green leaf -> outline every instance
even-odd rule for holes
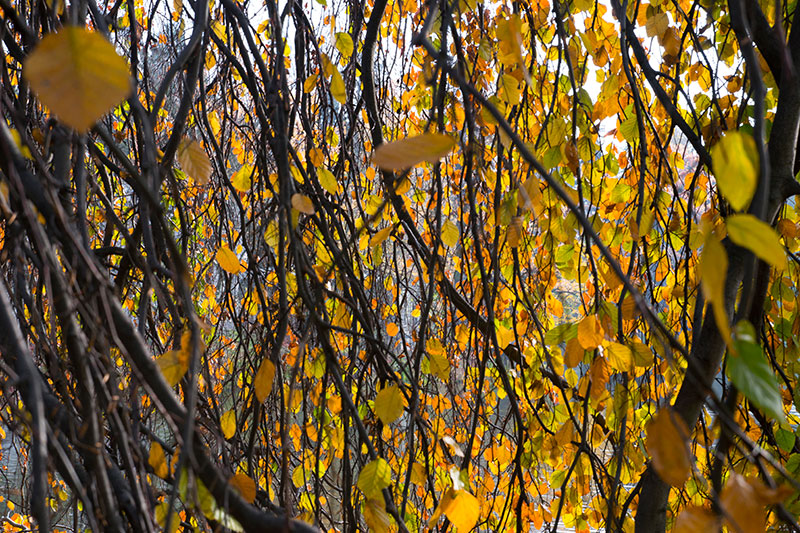
[[[742,393],[746,397],[768,415],[781,421],[785,419],[782,406],[782,399],[775,376],[768,364],[759,345],[749,340],[737,339],[735,343],[737,353],[733,353],[728,357],[727,368],[727,373],[731,380]]]
[[[373,163],[382,169],[400,171],[410,168],[422,162],[428,162],[433,163],[438,161],[453,149],[456,140],[446,135],[440,134],[423,134],[423,135],[407,138],[379,146],[373,154]]]
[[[756,190],[759,171],[759,159],[756,144],[752,137],[738,131],[733,131],[725,134],[722,138],[711,150],[713,169],[719,190],[723,196],[735,210],[740,211],[748,206]]]
[[[567,341],[577,336],[577,325],[573,323],[565,323],[554,327],[545,334],[544,341],[545,345],[550,346],[554,346]]]
[[[778,428],[775,433],[775,438],[778,445],[783,451],[789,452],[793,449],[795,442],[796,438],[795,434],[791,431],[782,428]]]
[[[783,270],[787,268],[787,260],[785,252],[778,235],[769,225],[752,215],[746,214],[728,216],[726,223],[729,237],[734,243],[751,251],[758,257],[776,268]]]
[[[360,490],[369,498],[377,498],[381,497],[381,491],[386,488],[391,484],[391,470],[387,462],[383,458],[379,458],[363,466],[359,475],[357,485]]]
[[[98,33],[91,32],[81,27],[64,27],[60,32],[45,36],[31,54],[25,60],[23,73],[43,104],[47,106],[67,124],[82,133],[88,130],[96,121],[131,93],[131,78],[127,62],[115,52],[114,46]]]

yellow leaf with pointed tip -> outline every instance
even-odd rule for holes
[[[371,532],[382,533],[388,533],[391,529],[393,523],[393,519],[385,510],[383,501],[379,499],[367,499],[364,505],[363,513],[365,522]]]
[[[66,26],[57,33],[46,35],[24,61],[23,74],[38,97],[48,107],[66,124],[82,133],[87,131],[95,122],[131,93],[131,75],[126,61],[116,53],[114,46],[98,33],[89,31],[82,27]]]
[[[453,496],[444,509],[444,512],[447,517],[454,525],[459,533],[465,533],[471,530],[477,523],[480,516],[480,504],[476,497],[465,490],[454,491]]]
[[[711,304],[716,323],[721,335],[729,347],[733,347],[730,325],[724,299],[724,288],[728,267],[728,260],[726,251],[714,233],[708,233],[702,252],[699,267],[701,285],[706,298]]]
[[[304,93],[308,94],[313,90],[315,85],[318,78],[318,73],[315,73],[306,78],[304,82],[303,87]]]
[[[374,404],[375,413],[384,424],[390,424],[398,419],[403,413],[406,403],[405,398],[397,385],[389,385],[378,392]]]
[[[780,270],[785,270],[787,266],[787,257],[778,235],[770,225],[749,214],[731,215],[726,221],[729,238],[736,244],[749,250],[761,259]]]
[[[387,226],[376,233],[370,238],[369,242],[369,246],[372,247],[376,246],[382,243],[389,237],[394,226]]]
[[[423,162],[435,163],[450,152],[455,145],[455,140],[449,136],[441,134],[423,134],[423,135],[407,138],[379,146],[374,152],[372,162],[381,169],[399,171],[407,169]]]
[[[220,267],[227,272],[234,275],[243,272],[245,270],[236,254],[226,245],[222,245],[218,249],[215,257]]]
[[[592,350],[598,347],[604,339],[604,333],[600,323],[595,315],[588,315],[578,324],[577,331],[577,339],[581,346],[586,350]]]
[[[438,377],[443,381],[448,382],[450,375],[450,364],[449,360],[444,352],[437,353],[430,353],[429,366],[430,372]]]
[[[211,163],[203,147],[196,141],[189,139],[183,139],[180,144],[176,156],[183,170],[197,185],[203,185],[208,184],[212,169]]]
[[[652,464],[661,479],[670,485],[680,488],[690,476],[691,470],[691,462],[689,450],[687,445],[689,433],[684,421],[668,407],[660,410],[647,425],[646,447],[652,458]]]
[[[184,360],[179,351],[171,350],[156,358],[156,362],[169,385],[173,387],[181,380],[188,370],[188,359]]]
[[[220,419],[220,423],[222,432],[225,439],[229,439],[235,435],[236,431],[236,418],[234,410],[229,410],[221,415]]]
[[[354,50],[354,45],[353,41],[351,37],[348,33],[344,32],[336,33],[336,38],[335,45],[337,49],[341,53],[343,57],[349,58],[352,54]]]
[[[334,175],[327,169],[323,167],[316,168],[318,178],[321,186],[329,193],[336,195],[339,191],[339,186],[338,181]]]
[[[382,490],[390,486],[391,482],[391,469],[386,461],[382,458],[379,458],[366,464],[361,470],[358,477],[357,486],[368,498],[382,498]]]
[[[648,37],[660,37],[667,31],[669,24],[669,20],[666,13],[660,12],[646,19],[645,27]]]
[[[612,342],[607,345],[604,351],[611,368],[618,372],[629,372],[633,370],[634,366],[634,362],[632,350],[623,344]]]
[[[241,192],[245,192],[249,191],[252,185],[252,177],[254,169],[251,165],[243,165],[231,178],[231,182],[235,189]]]
[[[759,172],[759,158],[755,141],[750,135],[737,131],[730,131],[725,134],[711,150],[713,166],[713,172],[719,189],[722,195],[736,211],[741,211],[748,206],[756,190]]]
[[[269,358],[265,358],[257,371],[254,382],[255,392],[258,402],[261,403],[265,400],[272,390],[275,373],[275,366]]]
[[[163,447],[157,442],[153,442],[150,448],[148,460],[148,464],[153,468],[155,475],[163,479],[167,477],[169,471]]]
[[[339,103],[344,104],[347,102],[347,96],[345,84],[340,72],[334,67],[331,74],[330,90],[331,94]]]
[[[569,368],[574,368],[583,361],[585,355],[585,351],[576,338],[572,338],[567,341],[564,356],[564,363]]]
[[[256,494],[256,484],[254,480],[245,474],[241,473],[237,473],[229,479],[229,484],[239,492],[244,500],[252,504],[255,500]]]
[[[458,228],[451,220],[446,220],[441,227],[441,237],[442,241],[447,247],[451,248],[455,246],[459,241],[460,237],[460,233]]]
[[[315,212],[314,206],[310,199],[306,196],[301,194],[295,193],[291,198],[291,203],[293,208],[300,212],[311,215]]]

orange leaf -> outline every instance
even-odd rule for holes
[[[683,420],[668,407],[659,411],[647,426],[646,446],[652,458],[653,467],[665,483],[681,488],[691,473],[691,461],[687,443],[689,432]]]
[[[253,503],[255,501],[256,491],[256,485],[253,479],[246,475],[239,472],[229,479],[229,484],[237,490],[241,495],[243,499],[249,503]]]

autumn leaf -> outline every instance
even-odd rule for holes
[[[732,131],[725,134],[722,138],[712,149],[713,168],[718,187],[723,196],[735,210],[740,211],[748,206],[755,192],[758,180],[759,159],[755,142],[752,137],[739,131]]]
[[[209,181],[212,169],[211,162],[202,146],[196,141],[184,138],[180,144],[176,155],[181,167],[188,176],[198,185],[206,185]]]
[[[25,61],[23,74],[41,101],[67,124],[82,133],[88,130],[96,121],[131,93],[131,78],[127,63],[117,53],[113,46],[99,33],[89,31],[81,27],[67,26],[56,33],[45,36]]]
[[[237,473],[228,480],[229,484],[237,490],[241,494],[243,499],[249,503],[253,503],[255,501],[256,493],[256,484],[252,478],[242,473]]]
[[[339,185],[337,180],[335,176],[330,171],[323,167],[316,168],[318,178],[321,185],[325,191],[331,194],[337,194],[339,190]]]
[[[724,289],[728,266],[728,258],[725,249],[715,234],[709,233],[706,237],[699,265],[700,277],[704,295],[711,304],[714,317],[721,335],[728,345],[732,347],[732,340],[730,324],[725,304],[725,294]]]
[[[148,460],[148,464],[153,468],[155,475],[165,480],[169,474],[169,470],[165,454],[161,445],[157,442],[153,442],[150,448]]]
[[[221,415],[220,419],[220,423],[223,435],[225,439],[229,439],[235,435],[236,431],[236,414],[234,410],[229,410]]]
[[[254,170],[252,166],[248,165],[243,165],[231,178],[231,183],[237,191],[244,192],[249,191],[252,185],[252,177]]]
[[[184,357],[179,350],[170,350],[156,358],[156,362],[161,372],[169,385],[173,387],[181,380],[188,370],[189,366],[189,362],[188,358]]]
[[[385,510],[382,499],[370,498],[365,501],[363,510],[364,514],[364,519],[370,531],[378,533],[388,533],[391,529],[393,521],[392,517]]]
[[[586,350],[592,350],[600,346],[604,339],[604,333],[601,325],[596,316],[592,315],[589,315],[579,322],[577,332],[577,339],[580,345]]]
[[[442,241],[446,246],[451,248],[457,245],[460,237],[460,233],[458,228],[451,220],[447,220],[442,224],[441,231],[441,237]]]
[[[291,203],[293,208],[302,213],[310,215],[314,213],[315,211],[313,204],[310,199],[306,196],[298,193],[295,193],[291,198]]]
[[[444,510],[445,515],[455,526],[458,532],[468,532],[477,524],[480,514],[480,504],[476,497],[465,490],[454,491],[454,495]]]
[[[245,270],[236,254],[226,245],[222,245],[217,249],[216,260],[222,269],[231,274],[237,274],[245,271]]]
[[[451,137],[441,134],[425,134],[420,136],[410,137],[382,145],[376,149],[373,154],[372,163],[385,170],[402,171],[423,162],[435,163],[450,152],[455,145],[455,141]]]
[[[335,45],[337,49],[341,53],[343,57],[349,58],[352,54],[354,49],[354,45],[353,41],[351,37],[348,33],[344,32],[338,32],[336,35]]]
[[[659,411],[647,425],[646,447],[652,458],[652,464],[661,479],[674,487],[682,487],[691,474],[691,461],[689,451],[686,443],[689,435],[688,429],[682,419],[668,407]]]
[[[720,529],[720,519],[711,510],[696,506],[688,506],[681,511],[677,518],[672,533],[718,533]]]
[[[399,418],[402,414],[406,403],[405,398],[397,385],[390,385],[378,391],[374,404],[376,414],[384,424],[390,424]]]
[[[381,491],[391,485],[391,470],[387,462],[383,458],[379,458],[366,464],[361,470],[358,477],[357,486],[368,498],[382,498]]]
[[[736,244],[753,252],[756,256],[778,269],[783,270],[787,268],[787,257],[778,235],[768,224],[749,214],[731,215],[725,220],[729,238]]]
[[[256,397],[259,403],[263,403],[270,393],[272,389],[275,373],[275,365],[266,357],[262,362],[254,378],[254,385]]]

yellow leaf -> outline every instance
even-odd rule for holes
[[[309,215],[314,213],[315,211],[313,204],[310,199],[306,196],[301,194],[296,193],[291,197],[291,201],[292,207],[298,211]]]
[[[203,147],[196,141],[184,138],[180,144],[176,156],[183,170],[197,185],[203,185],[208,184],[212,169],[211,163]]]
[[[334,175],[327,169],[323,167],[316,168],[317,174],[320,184],[328,193],[333,194],[337,194],[339,190],[339,186],[338,181]]]
[[[168,463],[167,465],[165,454],[161,445],[157,442],[153,442],[149,452],[148,463],[153,469],[155,475],[163,479],[165,479],[168,475]]]
[[[521,94],[519,83],[517,79],[510,75],[506,74],[501,76],[499,81],[500,89],[502,89],[502,93],[506,102],[511,106],[517,105],[520,102]]]
[[[450,364],[449,360],[444,352],[430,353],[429,364],[430,372],[438,377],[445,382],[449,381],[450,373]]]
[[[351,56],[354,50],[354,45],[353,41],[351,37],[348,33],[344,32],[340,32],[336,34],[336,38],[335,45],[337,49],[341,53],[343,57],[348,58]]]
[[[219,265],[227,272],[234,275],[243,272],[245,270],[236,254],[226,245],[222,245],[218,249],[215,257]]]
[[[711,303],[714,316],[721,335],[728,345],[732,347],[732,341],[730,325],[724,301],[724,288],[728,265],[727,253],[715,234],[709,233],[706,238],[699,265],[701,285],[706,298]]]
[[[752,137],[738,131],[732,131],[725,134],[711,150],[714,175],[719,189],[722,195],[736,211],[741,211],[748,206],[756,190],[759,172],[759,159],[756,144]]]
[[[450,220],[446,220],[441,227],[441,237],[442,241],[447,247],[451,248],[455,246],[459,242],[460,234],[458,227]]]
[[[726,221],[728,235],[734,243],[751,251],[758,257],[781,271],[787,269],[787,257],[778,235],[768,224],[749,214],[731,215]]]
[[[720,529],[719,519],[711,510],[696,506],[690,506],[683,509],[677,518],[672,533],[718,533]]]
[[[572,338],[567,341],[564,356],[564,362],[568,368],[574,368],[583,361],[585,355],[585,351],[576,338]]]
[[[691,470],[691,463],[689,450],[687,444],[689,432],[684,421],[668,407],[659,411],[647,425],[646,447],[652,458],[652,464],[661,479],[670,485],[680,488],[689,477]]]
[[[634,362],[632,350],[628,347],[620,343],[612,342],[605,347],[604,351],[611,368],[618,372],[629,372],[633,370],[634,366]]]
[[[388,323],[387,322],[386,328],[387,334],[392,337],[396,336],[399,332],[399,328],[396,323],[392,322]]]
[[[450,152],[455,145],[453,138],[442,134],[425,134],[419,136],[411,137],[382,145],[376,149],[373,155],[373,163],[382,169],[402,171],[423,162],[435,163]]]
[[[661,37],[666,31],[668,27],[669,21],[668,17],[666,13],[660,12],[653,15],[646,20],[645,27],[648,37]]]
[[[342,77],[339,71],[336,68],[332,69],[330,88],[331,94],[336,100],[342,104],[347,103],[347,97],[345,85]]]
[[[369,246],[372,247],[376,246],[384,242],[389,236],[394,226],[387,226],[376,233],[370,238],[369,242]]]
[[[231,182],[235,189],[241,192],[246,192],[250,190],[252,183],[253,167],[249,165],[243,165],[231,178]]]
[[[269,358],[265,358],[255,376],[254,384],[256,397],[259,403],[262,403],[268,396],[272,390],[275,373],[275,366]]]
[[[444,513],[457,529],[457,531],[464,533],[469,531],[476,525],[480,515],[480,503],[472,494],[464,490],[454,491],[452,499],[444,509]]]
[[[173,387],[177,384],[188,370],[188,359],[184,360],[179,351],[171,350],[156,358],[156,362],[169,385]]]
[[[389,533],[393,521],[392,517],[385,511],[382,499],[376,499],[370,498],[365,502],[363,511],[364,519],[370,531],[378,533]]]
[[[319,167],[323,164],[325,159],[324,152],[320,149],[315,147],[309,150],[309,160],[314,167]]]
[[[256,484],[253,479],[246,475],[241,473],[233,475],[229,480],[229,484],[237,490],[241,494],[243,499],[249,503],[253,503],[255,501],[256,493]]]
[[[581,346],[586,350],[592,350],[598,347],[604,339],[604,333],[601,325],[596,316],[592,315],[589,315],[582,320],[578,325],[577,330],[577,339]]]
[[[725,513],[724,519],[730,530],[739,533],[761,533],[765,531],[765,513],[763,508],[764,504],[758,497],[755,487],[744,477],[732,471],[720,496],[720,504]]]
[[[382,498],[382,490],[391,484],[391,470],[387,462],[383,458],[379,458],[366,464],[361,470],[358,477],[357,486],[369,499],[376,498],[374,499]]]
[[[315,85],[318,78],[318,72],[305,79],[303,86],[304,93],[308,94],[313,90]]]
[[[180,517],[178,513],[174,511],[170,513],[169,503],[165,501],[160,503],[155,506],[155,517],[158,524],[165,531],[169,533],[177,533],[180,521]],[[169,526],[166,525],[167,515],[170,516]]]
[[[91,32],[81,27],[67,26],[57,33],[45,36],[34,50],[25,60],[23,73],[43,104],[49,107],[66,124],[83,133],[107,112],[131,93],[131,78],[127,62],[117,54],[113,46],[98,33]]]
[[[225,439],[230,439],[236,432],[236,418],[234,410],[229,410],[221,415],[220,419],[220,423],[223,435]]]
[[[406,404],[405,398],[397,385],[390,385],[378,392],[374,404],[375,413],[384,424],[390,424],[399,418],[402,414]]]

